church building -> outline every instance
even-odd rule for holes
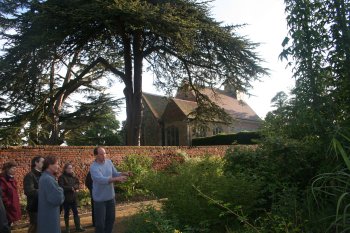
[[[196,109],[197,105],[193,91],[183,88],[178,90],[175,97],[171,98],[154,94],[144,93],[142,98],[143,104],[143,117],[141,141],[141,145],[154,146],[190,146],[193,138],[200,137],[207,137],[222,133],[224,134],[235,133],[243,131],[257,131],[261,125],[262,121],[250,106],[242,100],[238,99],[236,92],[229,88],[225,88],[225,90],[215,89],[215,93],[211,88],[200,89],[201,93],[209,97],[210,100],[226,111],[233,119],[232,123],[228,124],[218,121],[208,121],[205,128],[200,128],[196,127],[190,114]]]

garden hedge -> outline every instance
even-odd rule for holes
[[[230,134],[220,134],[213,136],[209,137],[205,137],[192,139],[192,146],[215,145],[230,145],[234,144],[249,145],[257,144],[257,142],[261,137],[260,133],[258,132],[238,132],[240,133]]]

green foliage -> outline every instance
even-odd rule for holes
[[[249,181],[241,177],[225,176],[223,170],[224,163],[221,158],[207,157],[200,159],[188,159],[183,163],[176,165],[171,173],[163,172],[158,172],[151,175],[144,181],[145,186],[158,197],[166,197],[167,199],[163,205],[163,209],[169,218],[178,220],[181,226],[191,226],[202,232],[205,230],[213,232],[217,232],[224,231],[226,225],[235,224],[239,224],[240,220],[236,216],[232,217],[227,211],[213,202],[209,202],[198,193],[197,189],[216,200],[218,200],[227,207],[234,208],[241,208],[244,213],[248,214],[252,213],[256,198],[258,195],[259,183]]]
[[[83,145],[110,144],[114,145],[119,144],[120,140],[118,135],[112,136],[111,134],[113,129],[118,129],[119,123],[115,118],[115,110],[120,103],[120,100],[114,100],[110,95],[100,94],[100,95],[87,97],[85,102],[79,102],[75,103],[75,108],[69,105],[63,105],[61,111],[56,116],[58,121],[54,124],[51,117],[52,116],[49,112],[49,105],[43,104],[34,109],[25,109],[26,111],[22,112],[18,110],[14,113],[9,115],[9,117],[5,117],[0,120],[0,145],[6,146],[13,145],[24,145],[61,144],[68,140],[68,145]],[[101,133],[102,132],[109,135],[100,135],[108,138],[97,139],[98,135],[89,135],[89,133]],[[57,137],[53,138],[52,128],[55,124]],[[103,131],[106,123],[109,128]],[[94,132],[94,128],[99,130]]]
[[[67,133],[65,138],[68,145],[71,146],[92,146],[90,145],[110,146],[121,145],[122,141],[121,136],[119,133],[119,122],[116,118],[114,111],[111,109],[103,114],[101,113],[98,118],[94,121],[92,121],[88,124],[79,125],[80,127],[72,130]]]
[[[301,142],[297,140],[289,139],[281,137],[277,137],[273,138],[266,138],[260,146],[256,148],[245,148],[233,146],[227,152],[225,157],[226,161],[226,166],[225,171],[233,175],[242,174],[247,174],[256,179],[264,179],[264,182],[269,184],[284,183],[292,183],[301,188],[306,187],[311,179],[316,175],[322,160],[323,156],[318,148],[323,148],[318,145],[316,140],[311,139],[308,141]]]
[[[91,206],[91,199],[89,190],[85,189],[83,190],[79,190],[77,193],[77,197],[79,205],[79,206],[83,207],[81,206]]]
[[[257,226],[264,232],[268,229],[269,225],[272,227],[270,232],[283,232],[283,229],[287,229],[292,232],[301,232],[305,230],[310,223],[307,219],[309,219],[309,214],[307,194],[312,178],[317,175],[321,167],[326,167],[322,165],[324,157],[322,147],[317,145],[317,140],[301,141],[283,138],[273,138],[269,137],[264,139],[263,143],[255,149],[242,147],[233,147],[227,151],[225,158],[226,162],[225,167],[225,173],[236,177],[243,176],[261,184],[256,202],[255,212],[251,216],[257,222]]]
[[[20,205],[21,211],[23,215],[27,213],[27,198],[23,193],[20,197]]]
[[[187,230],[183,231],[180,231],[174,226],[177,225],[176,220],[169,220],[165,214],[164,211],[158,210],[151,206],[146,206],[135,216],[130,220],[126,222],[127,229],[125,233],[148,233],[152,232],[157,233],[189,233],[192,232]]]
[[[134,176],[129,177],[127,182],[121,184],[117,184],[117,188],[121,190],[121,194],[128,198],[139,195],[147,195],[148,191],[142,182],[145,178],[147,176],[151,173],[152,169],[153,159],[147,156],[139,155],[129,155],[125,157],[120,165],[118,165],[118,170],[125,171],[132,171]]]
[[[212,145],[225,145],[240,144],[247,145],[256,144],[256,141],[260,139],[261,137],[259,133],[257,132],[238,132],[240,133],[230,134],[221,134],[209,137],[200,138],[196,138],[192,139],[192,144],[193,146]]]
[[[350,168],[349,164],[350,148],[350,134],[347,132],[340,132],[333,140],[333,149],[335,153],[339,155],[344,162],[343,166],[339,166],[335,171],[321,174],[314,178],[311,189],[314,202],[313,217],[317,220],[317,215],[324,216],[323,225],[326,232],[346,232],[350,229],[350,225],[348,218],[350,213],[349,209],[350,195],[349,191],[350,181]]]
[[[267,233],[301,233],[305,231],[302,229],[303,225],[301,224],[299,225],[280,215],[273,214],[269,213],[267,213],[261,217],[257,222],[258,223],[260,232]]]
[[[277,109],[267,115],[263,134],[270,138],[281,137],[294,140],[298,143],[314,149],[314,153],[309,153],[307,148],[305,154],[313,158],[299,158],[303,163],[294,163],[294,168],[299,170],[308,167],[302,164],[309,163],[309,168],[304,179],[310,182],[310,175],[315,175],[312,184],[294,183],[298,189],[305,204],[308,208],[308,227],[310,232],[345,232],[349,230],[348,221],[347,203],[349,202],[347,191],[348,187],[348,171],[346,167],[350,163],[348,157],[348,137],[339,137],[338,133],[349,127],[350,119],[349,97],[350,91],[350,48],[349,44],[350,38],[350,21],[349,12],[350,2],[346,0],[329,0],[325,1],[311,0],[285,0],[289,35],[283,42],[284,50],[281,54],[281,58],[286,59],[292,58],[289,64],[294,66],[295,87],[292,91],[292,95],[287,101],[284,95],[281,102],[278,97],[273,100]],[[329,150],[330,141],[337,150]],[[345,161],[345,165],[339,162],[340,156]],[[291,173],[292,183],[297,174]]]
[[[285,0],[289,35],[283,42],[284,50],[280,57],[287,59],[291,58],[290,64],[294,66],[294,76],[296,79],[296,87],[292,90],[293,98],[281,109],[284,113],[277,114],[282,116],[286,121],[282,120],[283,126],[287,126],[292,133],[290,137],[297,138],[313,135],[319,137],[328,143],[336,130],[349,124],[349,117],[350,109],[349,105],[350,83],[350,52],[349,40],[350,42],[350,20],[349,13],[350,5],[348,0],[329,0],[325,1],[311,0]],[[280,127],[275,124],[275,128]]]
[[[0,60],[0,81],[3,95],[9,100],[0,107],[12,113],[40,108],[48,100],[50,111],[59,111],[62,101],[80,88],[87,92],[98,89],[97,81],[111,71],[125,86],[124,91],[127,111],[128,143],[136,144],[140,135],[141,119],[141,110],[142,75],[144,63],[155,75],[155,85],[169,93],[186,79],[195,92],[198,103],[197,116],[204,112],[210,114],[206,118],[217,118],[218,114],[228,116],[206,96],[200,93],[200,88],[204,86],[214,87],[218,84],[232,85],[237,91],[247,91],[250,86],[250,82],[261,78],[267,71],[259,65],[261,60],[255,52],[256,44],[236,33],[238,26],[224,25],[212,18],[209,2],[188,0],[162,1],[118,0],[120,1],[100,0],[87,1],[83,0],[60,1],[52,0],[41,1],[13,0],[0,3],[0,39],[5,41],[6,45]],[[62,77],[59,70],[68,70]],[[215,111],[205,111],[205,109],[215,109]]]
[[[258,168],[272,174],[273,179],[284,184],[279,187],[287,187],[287,192],[291,193],[290,198],[281,188],[275,189],[272,193],[280,197],[276,200],[271,198],[271,213],[274,219],[283,219],[286,223],[291,222],[303,231],[314,232],[348,232],[348,219],[347,205],[349,201],[347,192],[349,176],[346,167],[349,162],[346,137],[338,137],[338,132],[349,127],[350,119],[349,97],[350,91],[350,45],[350,23],[349,12],[350,2],[346,0],[332,0],[326,1],[310,0],[285,0],[289,35],[283,42],[284,50],[281,54],[281,59],[290,59],[289,65],[293,65],[294,76],[296,84],[289,97],[279,92],[271,102],[276,109],[267,115],[262,133],[265,139],[257,157],[266,158],[271,167],[266,166]],[[261,174],[258,170],[253,168],[251,174]],[[337,150],[329,150],[330,141]],[[345,165],[340,163],[339,157],[344,159]],[[282,209],[279,204],[287,203]],[[275,225],[269,220],[267,225]],[[300,213],[293,215],[298,208]],[[281,208],[283,213],[275,211]],[[284,195],[289,200],[282,200]],[[267,184],[273,183],[272,179]]]

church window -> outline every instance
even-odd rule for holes
[[[179,130],[178,128],[174,126],[169,126],[171,127],[168,127],[166,131],[167,141],[167,145],[170,146],[179,146]]]

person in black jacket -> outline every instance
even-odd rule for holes
[[[0,187],[0,233],[11,233],[11,229],[8,222],[6,214],[6,210],[3,203],[2,198],[2,191]]]
[[[92,219],[92,226],[95,227],[94,210],[94,201],[92,195],[92,191],[93,187],[92,183],[93,183],[90,171],[89,171],[87,175],[86,176],[85,181],[85,185],[88,189],[90,194],[91,203]]]
[[[79,179],[75,176],[73,172],[73,168],[72,164],[68,163],[64,166],[63,174],[59,177],[58,181],[59,185],[63,188],[64,192],[65,199],[63,204],[64,212],[64,217],[65,223],[66,233],[70,233],[69,220],[69,214],[71,208],[73,213],[75,226],[76,228],[76,232],[82,232],[86,230],[81,227],[77,207],[77,198],[76,191],[79,190]]]
[[[36,233],[37,231],[37,225],[38,203],[38,199],[39,179],[41,175],[44,159],[44,158],[40,156],[37,156],[32,159],[31,164],[31,171],[24,176],[23,184],[24,192],[27,197],[27,212],[28,210],[30,224],[28,229],[28,233]]]

